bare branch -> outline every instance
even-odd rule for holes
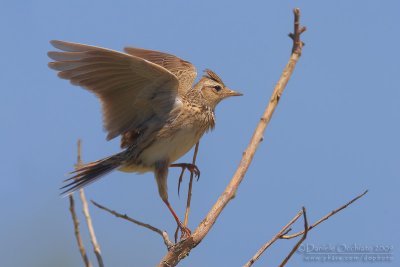
[[[69,197],[70,208],[69,208],[72,218],[74,226],[74,231],[78,246],[81,255],[83,260],[86,267],[92,267],[92,265],[89,259],[88,258],[80,233],[79,225],[79,221],[75,211],[75,203],[73,194],[70,194]]]
[[[302,210],[304,221],[304,233],[302,237],[296,244],[285,259],[283,261],[280,265],[280,267],[282,267],[286,265],[286,264],[293,255],[304,241],[307,237],[308,231],[308,222],[306,214],[306,210],[304,206],[302,209]]]
[[[325,221],[337,213],[346,208],[353,203],[368,193],[368,189],[361,194],[354,198],[350,201],[344,205],[332,211],[331,212],[320,219],[315,223],[313,225],[309,226],[308,231],[309,231],[321,223]],[[283,239],[291,239],[299,236],[304,234],[304,231],[302,231],[292,235],[284,235],[279,238]]]
[[[297,221],[299,217],[303,214],[303,211],[301,211],[287,224],[270,240],[261,247],[257,252],[243,267],[250,267],[253,263],[259,259],[259,258],[264,252],[267,249],[276,241],[284,235],[288,233],[291,229],[289,228],[293,223]]]
[[[99,267],[104,267],[103,259],[102,259],[100,247],[96,237],[92,221],[90,214],[89,209],[86,198],[84,193],[84,189],[83,188],[79,190],[79,193],[82,204],[82,210],[85,217],[85,218],[89,232],[91,241],[93,248],[95,254],[98,262]],[[78,152],[76,168],[77,169],[82,165],[81,152],[81,140],[78,140]]]
[[[89,208],[87,202],[84,192],[83,188],[79,190],[80,198],[82,203],[82,207],[85,218],[89,232],[91,241],[99,266],[100,267],[104,267],[103,259],[102,259],[100,247],[96,237],[91,217],[89,212]]]
[[[90,201],[97,207],[110,213],[118,218],[121,218],[140,226],[141,226],[150,230],[160,235],[163,239],[166,246],[168,250],[173,246],[173,243],[171,242],[167,233],[151,225],[134,219],[124,214],[119,213],[104,206],[103,206],[92,200]]]
[[[293,39],[293,50],[288,63],[284,69],[282,74],[274,90],[262,117],[254,132],[249,144],[243,155],[240,163],[235,173],[230,182],[204,219],[190,237],[178,243],[163,257],[158,266],[176,266],[180,260],[186,257],[193,247],[197,246],[200,243],[210,230],[225,207],[235,196],[236,192],[248,169],[256,151],[260,143],[263,138],[264,132],[279,102],[281,96],[288,82],[301,55],[302,43],[300,40],[300,34],[305,31],[305,27],[303,30],[295,32],[296,36]],[[295,14],[298,18],[294,20],[299,22],[299,16],[300,12],[296,8]]]
[[[309,231],[315,227],[319,224],[340,211],[346,208],[357,200],[364,196],[368,191],[367,189],[365,192],[359,195],[344,205],[334,210],[319,220],[314,224],[312,226],[308,226],[308,222],[306,216],[304,207],[288,224],[270,240],[261,247],[257,252],[243,267],[247,267],[251,266],[254,262],[258,260],[262,253],[264,253],[266,249],[270,247],[273,243],[279,239],[291,239],[303,235],[301,239],[297,242],[295,246],[289,254],[281,264],[280,266],[284,266],[293,254],[298,248],[307,236],[308,231]],[[286,234],[292,229],[286,229],[290,226],[302,215],[304,216],[304,230],[298,233],[291,235]]]
[[[78,216],[76,215],[75,206],[75,202],[73,194],[69,194],[69,209],[72,217],[74,228],[74,232],[77,242],[79,250],[83,260],[86,267],[92,267],[92,264],[89,259],[86,252],[80,233]],[[81,140],[78,140],[77,145],[77,161],[76,168],[81,162]]]

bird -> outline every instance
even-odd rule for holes
[[[69,194],[93,182],[115,170],[138,173],[153,172],[156,180],[159,195],[168,208],[184,236],[190,236],[190,230],[184,226],[168,201],[167,179],[169,167],[182,167],[200,176],[200,172],[196,165],[188,163],[174,163],[191,149],[203,135],[214,128],[216,123],[215,108],[220,101],[232,96],[241,96],[242,94],[227,87],[219,76],[207,68],[198,82],[194,83],[198,72],[192,63],[167,53],[139,48],[127,47],[122,52],[95,46],[56,40],[51,40],[51,45],[58,50],[48,52],[48,57],[53,60],[47,65],[58,73],[58,77],[69,80],[73,84],[81,87],[95,94],[101,101],[104,129],[107,133],[106,140],[121,137],[121,152],[96,161],[84,164],[71,173],[72,177],[67,179],[62,194]]]

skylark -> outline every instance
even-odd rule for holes
[[[191,63],[169,54],[161,52],[129,47],[125,49],[125,53],[99,47],[60,41],[51,41],[52,46],[62,51],[52,51],[47,54],[54,62],[49,62],[49,67],[57,71],[60,78],[71,80],[72,84],[80,86],[94,93],[101,101],[103,113],[104,127],[108,134],[107,141],[121,135],[121,152],[100,160],[86,164],[74,172],[74,176],[68,179],[69,183],[64,188],[64,193],[70,193],[91,183],[114,170],[142,173],[151,171],[155,173],[159,194],[185,235],[190,235],[190,231],[181,222],[168,201],[167,184],[168,170],[169,166],[187,168],[199,174],[196,166],[189,164],[172,164],[190,150],[206,132],[214,128],[215,124],[214,110],[218,102],[230,96],[241,96],[241,93],[229,89],[213,71],[207,69],[199,82],[192,87],[197,74],[195,68]]]

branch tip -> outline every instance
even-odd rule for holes
[[[295,8],[294,10],[293,8],[294,18],[294,31],[293,33],[289,33],[289,37],[293,40],[292,54],[293,53],[300,55],[301,55],[302,49],[302,48],[305,44],[301,41],[300,36],[300,35],[306,31],[306,27],[304,26],[300,26],[300,10],[299,8]]]

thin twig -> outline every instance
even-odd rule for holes
[[[92,265],[89,259],[88,258],[80,233],[79,224],[80,224],[75,210],[75,203],[73,194],[69,194],[69,202],[70,206],[69,208],[72,218],[74,227],[74,231],[78,246],[81,255],[83,260],[86,267],[92,267]]]
[[[198,245],[208,233],[227,204],[235,197],[237,190],[245,175],[248,169],[256,151],[263,138],[264,133],[278,104],[284,90],[288,82],[301,55],[302,46],[302,42],[297,42],[293,41],[293,52],[290,57],[288,64],[286,65],[280,78],[276,85],[268,104],[260,121],[255,130],[248,146],[243,155],[240,163],[234,175],[229,183],[214,205],[204,219],[196,229],[192,235],[186,239],[176,244],[161,260],[157,266],[176,266],[181,260],[187,256],[191,249]],[[298,35],[294,40],[300,40],[300,34],[306,30],[294,32]],[[297,8],[294,12],[295,17],[301,15]],[[298,17],[295,21],[299,21]]]
[[[261,247],[257,252],[243,267],[248,267],[252,265],[256,260],[258,260],[262,253],[264,253],[267,248],[274,243],[278,239],[291,239],[303,235],[302,239],[299,240],[295,247],[292,251],[296,251],[307,235],[308,232],[319,224],[340,211],[346,208],[357,200],[364,196],[368,191],[367,189],[365,192],[359,195],[344,205],[334,210],[319,220],[314,224],[312,226],[308,226],[308,221],[306,221],[305,213],[305,208],[301,211],[277,234],[270,240]],[[284,232],[284,230],[294,223],[303,213],[305,226],[303,231],[292,235],[287,235],[288,231]],[[288,259],[294,254],[290,253],[287,257],[287,260],[282,263],[286,264]],[[282,266],[284,265],[279,265]]]
[[[168,250],[173,246],[173,243],[171,242],[167,233],[151,225],[134,219],[124,214],[119,213],[95,202],[96,201],[91,200],[92,203],[97,207],[108,212],[117,217],[120,218],[124,219],[131,222],[135,224],[146,228],[160,235],[163,239],[166,246]]]
[[[191,171],[190,178],[188,191],[187,198],[186,210],[185,212],[184,223],[183,223],[185,227],[187,227],[190,210],[191,201],[192,193],[192,187],[194,175],[193,171],[192,173]],[[197,157],[199,146],[199,142],[197,142],[195,146],[194,154],[193,155],[192,164],[195,165]]]
[[[256,253],[247,263],[242,266],[245,267],[250,267],[253,263],[259,259],[259,258],[264,252],[267,249],[276,241],[283,235],[287,234],[291,229],[289,227],[298,220],[298,219],[303,213],[303,211],[301,211],[290,221],[270,240],[261,247]]]
[[[308,231],[308,222],[306,214],[306,210],[304,206],[302,209],[302,210],[304,221],[304,233],[302,237],[296,244],[287,256],[282,262],[280,265],[280,267],[282,267],[286,265],[286,264],[293,255],[304,241],[307,237]]]
[[[75,206],[75,202],[73,194],[69,194],[69,205],[70,205],[69,209],[72,217],[74,228],[74,232],[77,242],[79,250],[83,260],[86,267],[92,267],[92,265],[87,255],[80,233],[78,216],[76,215]],[[77,145],[77,163],[75,167],[81,162],[81,140],[78,140]]]
[[[90,236],[91,241],[98,263],[99,267],[104,267],[104,265],[101,253],[100,246],[97,240],[92,221],[89,211],[89,209],[86,198],[84,193],[84,189],[83,188],[79,190],[81,202],[82,202],[82,209],[85,216],[86,221]]]
[[[104,267],[103,259],[102,258],[101,253],[100,246],[97,240],[92,221],[90,214],[89,209],[86,198],[84,193],[84,189],[83,188],[79,190],[80,199],[82,203],[82,210],[85,217],[86,222],[89,232],[90,237],[94,252],[96,256],[98,263],[99,267]],[[76,169],[77,169],[82,165],[81,154],[81,140],[78,140],[78,160],[76,165]]]
[[[332,211],[331,212],[320,219],[315,223],[313,225],[309,226],[308,231],[309,231],[321,223],[325,221],[335,214],[346,208],[353,203],[368,193],[368,189],[361,194],[354,198],[344,205]],[[299,236],[304,234],[304,231],[302,231],[292,235],[284,235],[279,238],[283,239],[291,239]]]

